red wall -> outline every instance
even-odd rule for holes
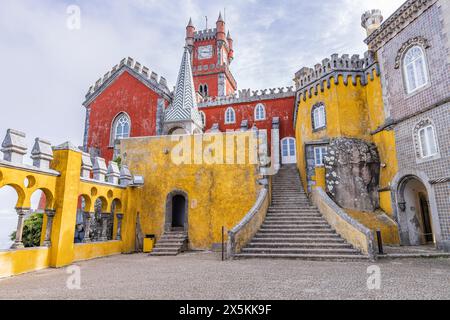
[[[157,103],[159,95],[143,84],[127,72],[125,72],[118,78],[90,104],[90,124],[88,136],[88,147],[100,148],[101,156],[110,161],[113,155],[113,149],[110,145],[112,122],[119,113],[126,112],[129,116],[131,120],[131,136],[152,136],[156,135],[156,125]]]
[[[265,105],[266,113],[266,120],[262,121],[254,121],[255,117],[254,114],[256,106],[259,102],[237,104],[214,107],[201,108],[200,111],[204,112],[206,116],[206,130],[210,130],[213,124],[218,123],[221,131],[224,132],[228,130],[239,130],[243,120],[248,120],[249,128],[252,128],[254,123],[260,129],[266,129],[268,132],[270,142],[272,123],[272,118],[276,117],[280,117],[280,140],[286,137],[295,137],[295,131],[293,127],[293,115],[294,111],[295,97],[288,97],[288,98],[265,100],[260,102]],[[233,124],[225,124],[225,112],[229,107],[233,107],[236,114],[236,122]]]

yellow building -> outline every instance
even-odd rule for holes
[[[390,131],[377,132],[377,128],[385,123],[379,65],[374,56],[368,52],[362,59],[357,55],[352,56],[335,54],[313,68],[302,68],[296,75],[297,97],[295,119],[295,128],[298,145],[297,161],[304,189],[310,192],[319,186],[333,196],[334,200],[354,218],[371,229],[382,229],[385,242],[398,244],[397,225],[388,216],[392,216],[391,199],[389,184],[397,170],[394,133]],[[369,189],[366,195],[360,192],[364,189]]]

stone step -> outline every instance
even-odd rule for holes
[[[341,240],[343,238],[340,238],[338,234],[330,232],[331,233],[304,233],[300,234],[292,233],[257,233],[254,239],[287,239],[285,240],[292,239],[316,239],[318,242],[322,239],[337,239]]]
[[[282,235],[293,234],[302,235],[315,233],[319,234],[331,234],[336,233],[331,228],[327,229],[316,229],[318,228],[303,229],[297,228],[299,229],[272,229],[266,228],[268,229],[260,229],[258,233],[265,234],[275,234]]]
[[[354,250],[351,245],[346,243],[332,243],[314,242],[306,243],[284,242],[263,243],[257,242],[251,242],[246,248],[263,248],[296,249],[350,249]]]
[[[304,221],[273,221],[267,220],[263,223],[262,227],[267,226],[285,228],[290,226],[295,227],[306,225],[310,226],[312,225],[321,226],[325,225],[329,227],[329,226],[326,221],[321,220],[315,221],[308,221],[310,220]]]
[[[271,217],[267,217],[265,221],[267,223],[271,223],[286,224],[293,223],[295,224],[304,223],[308,224],[321,222],[322,223],[326,223],[326,222],[323,218],[319,217],[295,217],[287,218]]]
[[[280,248],[244,248],[241,253],[258,253],[277,254],[281,254],[279,253],[286,254],[336,254],[357,255],[361,253],[354,249],[318,249],[320,248],[314,249]]]
[[[252,240],[251,244],[262,243],[295,243],[299,244],[318,243],[346,243],[344,240],[338,237],[333,238],[331,237],[315,238],[309,237],[285,238],[280,238],[274,237],[262,238],[256,237]]]
[[[324,223],[320,223],[322,224],[311,224],[305,225],[307,224],[295,225],[286,225],[268,224],[264,224],[262,225],[260,230],[290,230],[294,231],[299,230],[307,230],[311,229],[318,230],[331,230],[331,228],[328,224]]]
[[[315,254],[317,255],[311,254],[258,254],[243,253],[236,255],[235,259],[277,259],[296,260],[319,261],[364,261],[370,259],[366,256],[362,255],[355,255],[333,254]]]

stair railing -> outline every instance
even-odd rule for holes
[[[242,248],[246,246],[256,234],[265,220],[269,206],[269,197],[268,184],[260,190],[256,201],[254,205],[242,220],[241,222],[228,232],[228,236],[226,258],[231,259],[242,250]]]

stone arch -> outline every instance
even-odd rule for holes
[[[405,223],[407,208],[408,205],[413,206],[408,199],[407,191],[408,192],[410,183],[416,181],[422,185],[428,198],[429,212],[433,234],[437,247],[439,247],[442,241],[440,221],[439,218],[435,193],[433,186],[429,183],[430,179],[424,172],[418,170],[410,169],[408,170],[402,170],[398,172],[392,181],[391,186],[391,194],[393,206],[394,219],[399,224],[399,234],[402,245],[409,245],[408,235]]]
[[[188,133],[188,131],[185,127],[178,124],[174,126],[169,128],[167,131],[167,135],[183,135]]]
[[[11,183],[9,184],[7,183],[3,185],[0,185],[0,189],[6,186],[10,187],[16,191],[18,197],[17,200],[16,204],[16,208],[22,208],[25,202],[26,198],[26,194],[23,188],[17,184]]]
[[[94,209],[93,206],[92,200],[90,196],[86,194],[83,194],[79,195],[79,198],[82,198],[84,201],[84,208],[79,208],[82,209],[86,212],[93,212]]]
[[[165,223],[165,231],[171,231],[173,227],[174,203],[174,199],[177,197],[184,197],[184,215],[183,219],[185,232],[188,232],[189,226],[189,198],[186,192],[182,190],[176,189],[169,193],[166,198],[166,202]]]
[[[106,197],[102,196],[100,196],[95,199],[94,204],[96,206],[97,206],[100,200],[101,204],[101,213],[105,213],[109,211],[110,206],[108,202]],[[96,209],[98,208],[94,208]]]

